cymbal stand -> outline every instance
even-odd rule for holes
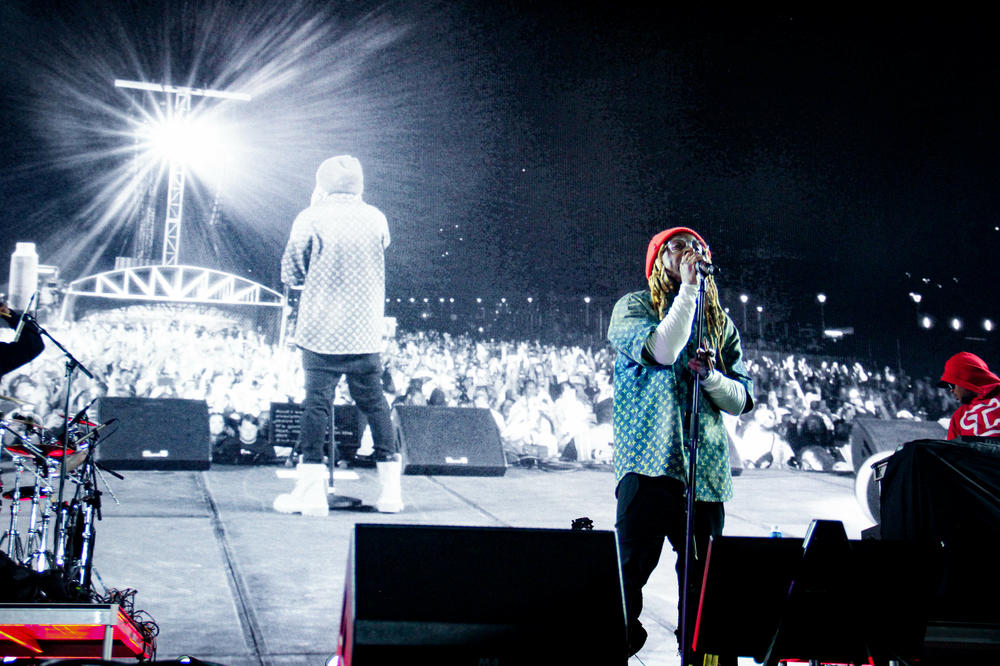
[[[116,502],[119,503],[105,477],[101,473],[101,468],[118,478],[124,478],[112,470],[103,467],[93,458],[99,442],[98,431],[105,426],[101,426],[75,441],[75,445],[82,445],[85,441],[90,440],[87,455],[77,472],[78,484],[72,503],[68,506],[60,506],[63,517],[62,528],[57,538],[56,556],[57,566],[64,567],[66,579],[72,579],[81,586],[89,588],[91,584],[95,530],[95,520],[101,520],[101,498],[103,493],[98,489],[98,479],[102,480]],[[66,549],[69,535],[74,537],[72,549]]]
[[[66,355],[65,374],[64,418],[68,419],[70,412],[71,391],[73,374],[78,369],[91,379],[95,379],[94,375],[57,340],[32,317],[25,314],[29,321],[36,326],[41,334],[48,338]],[[62,437],[62,453],[60,457],[60,470],[57,503],[61,510],[63,503],[67,473],[66,464],[68,449],[69,429],[67,425]],[[64,518],[62,510],[57,514],[56,527],[56,533],[60,535],[64,534],[63,518]]]
[[[104,485],[116,505],[120,505],[120,502],[103,473],[101,469],[106,469],[95,463],[94,467],[94,471]],[[108,470],[112,474],[121,479],[122,477],[116,473]]]
[[[66,558],[66,525],[68,521],[68,506],[64,503],[60,503],[58,507],[57,518],[57,524],[55,536],[54,557],[54,561],[56,568],[61,569],[65,568]]]
[[[44,480],[44,474],[39,471],[39,464],[37,463],[34,472],[34,481],[28,525],[25,553],[25,560],[31,562],[32,568],[36,571],[44,571],[44,566],[35,568],[40,565],[38,560],[44,560],[45,547],[44,536],[40,524],[40,508],[44,497],[50,494],[50,489]]]
[[[95,510],[99,511],[99,493],[92,497],[84,499],[82,507],[83,519],[79,552],[79,558],[76,565],[75,578],[76,582],[84,586],[89,586],[90,574],[92,563],[94,528],[94,518]]]
[[[24,469],[24,463],[21,456],[13,456],[13,462],[15,471],[14,484],[12,490],[12,503],[10,511],[10,522],[8,530],[0,540],[0,544],[4,539],[8,539],[8,545],[7,554],[15,561],[19,563],[23,556],[23,548],[17,528],[21,490],[20,482]]]
[[[32,503],[31,517],[29,525],[27,554],[33,570],[37,572],[45,572],[49,567],[49,552],[47,547],[49,527],[54,509],[51,499],[51,486],[45,482],[36,472],[36,480]],[[43,498],[47,500],[39,522],[38,510]]]

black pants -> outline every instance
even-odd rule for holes
[[[679,591],[683,588],[686,522],[686,483],[669,477],[651,477],[629,473],[620,481],[616,490],[617,504],[616,528],[618,533],[628,626],[631,632],[641,625],[639,618],[643,605],[642,590],[659,561],[665,536],[677,555],[676,569]],[[709,538],[722,533],[725,515],[723,502],[699,502],[695,503],[695,554],[689,579],[688,638],[692,637]],[[680,637],[682,595],[678,596],[678,642]]]
[[[387,460],[396,450],[392,429],[389,406],[383,393],[381,380],[382,372],[381,359],[378,353],[366,354],[338,355],[320,354],[302,348],[302,360],[306,378],[306,394],[298,444],[304,463],[322,463],[324,453],[324,443],[331,421],[331,412],[336,385],[346,373],[350,395],[367,419],[372,431],[376,460]]]

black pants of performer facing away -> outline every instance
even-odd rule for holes
[[[616,528],[618,533],[630,645],[635,646],[645,640],[645,633],[639,620],[643,605],[642,590],[659,561],[665,537],[677,555],[675,568],[678,579],[678,591],[683,587],[687,501],[685,491],[686,483],[666,476],[652,477],[629,473],[622,478],[616,489],[617,505]],[[699,502],[695,503],[695,541],[696,551],[689,580],[688,639],[692,639],[709,537],[722,534],[725,516],[723,502]],[[681,597],[679,593],[677,639],[680,644]],[[718,663],[737,663],[734,657]]]
[[[379,353],[342,355],[319,354],[302,348],[302,362],[306,377],[306,396],[304,402],[298,446],[304,463],[322,463],[324,452],[324,440],[331,421],[331,412],[336,386],[342,376],[346,375],[350,395],[366,418],[371,427],[376,461],[390,460],[396,449],[390,415],[390,409],[383,392],[381,380],[382,372],[381,358]]]

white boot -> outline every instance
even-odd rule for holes
[[[399,513],[404,507],[401,492],[401,480],[402,464],[400,455],[395,453],[394,460],[385,462],[376,462],[380,485],[380,493],[375,505],[377,511],[384,513]]]
[[[328,500],[327,496],[328,478],[328,469],[326,465],[321,463],[299,463],[297,467],[297,478],[295,488],[289,493],[279,495],[273,502],[274,509],[281,513],[298,513],[311,516],[326,516],[328,512]]]

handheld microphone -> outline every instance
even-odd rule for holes
[[[15,330],[13,341],[14,343],[18,342],[22,333],[28,313],[39,294],[40,293],[36,290],[32,295],[27,305],[22,313],[18,324]]]
[[[714,275],[720,271],[715,264],[704,261],[699,261],[696,265],[696,269],[701,276],[705,277]]]

